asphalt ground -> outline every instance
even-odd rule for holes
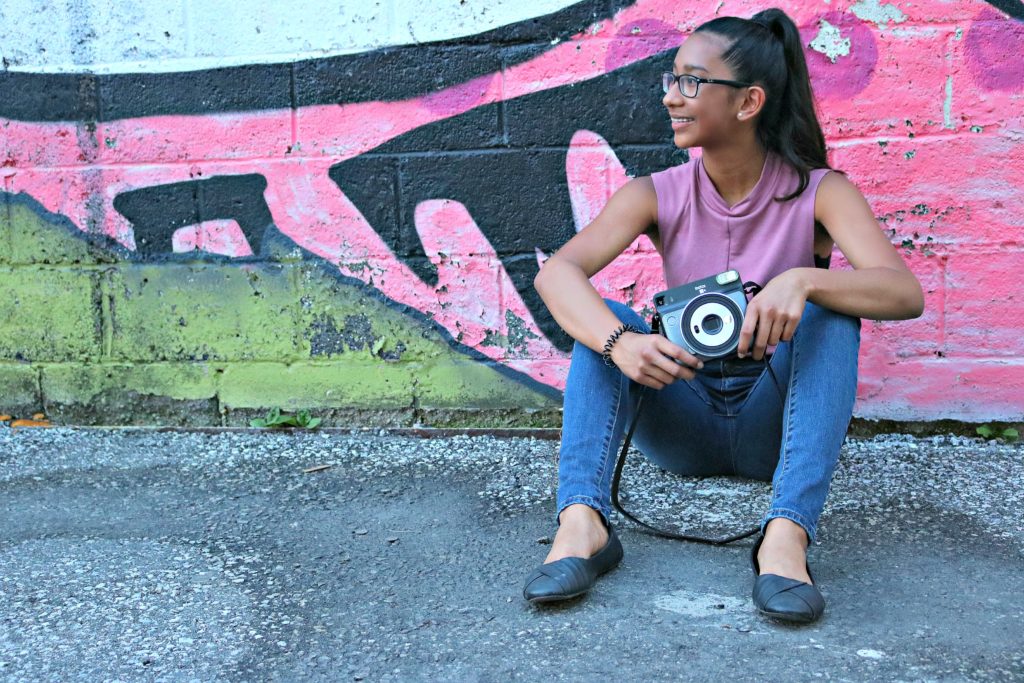
[[[623,562],[582,598],[538,608],[522,599],[522,579],[546,555],[554,528],[557,440],[457,436],[425,439],[376,433],[167,432],[139,429],[1,429],[0,436],[0,679],[6,681],[590,681],[606,679],[626,681],[923,681],[1024,680],[1024,447],[955,436],[916,438],[897,434],[846,442],[809,562],[828,604],[823,620],[808,626],[787,626],[756,615],[751,600],[750,538],[719,548],[650,537],[614,515],[626,553]],[[727,478],[685,479],[663,472],[636,455],[623,473],[624,505],[657,522],[716,534],[752,525],[768,502],[769,485]]]

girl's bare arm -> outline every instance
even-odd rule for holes
[[[554,318],[569,335],[594,351],[601,352],[607,339],[621,324],[588,280],[621,253],[641,234],[651,229],[657,223],[657,198],[652,180],[646,176],[632,180],[615,192],[598,216],[545,262],[534,281],[535,287]],[[659,335],[638,335],[627,333],[615,344],[612,358],[627,376],[648,386],[659,388],[679,378],[693,379],[692,367],[700,367],[698,359]],[[686,364],[680,366],[672,358]]]
[[[879,320],[890,320],[916,318],[922,314],[924,307],[923,293],[919,282],[881,230],[869,206],[860,191],[842,174],[830,173],[822,179],[816,196],[815,213],[854,270],[850,271],[830,271],[812,268],[800,269],[805,280],[809,301],[850,316]]]

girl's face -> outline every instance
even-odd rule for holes
[[[721,84],[700,83],[695,97],[684,97],[676,83],[662,99],[671,118],[675,145],[680,148],[699,147],[713,147],[728,141],[735,141],[740,121],[737,117],[743,100],[744,89]],[[721,58],[727,46],[725,39],[711,33],[699,32],[691,35],[678,50],[673,65],[673,71],[676,75],[687,74],[703,78],[735,80],[735,76]]]

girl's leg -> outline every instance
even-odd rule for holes
[[[558,525],[560,512],[569,505],[583,503],[598,511],[607,524],[611,510],[610,491],[615,462],[625,430],[633,418],[637,397],[642,387],[629,379],[617,368],[605,366],[601,355],[578,343],[574,346],[564,399],[562,437],[559,458],[559,482],[555,520]],[[706,476],[726,472],[726,463],[712,456],[724,452],[720,441],[726,432],[718,418],[714,415],[699,383],[679,380],[661,390],[647,389],[635,438],[638,448],[654,462],[665,469],[681,474]],[[640,316],[623,304],[606,299],[608,305],[621,321],[647,331],[649,327]]]
[[[793,339],[778,346],[770,362],[786,398],[784,404],[771,377],[765,371],[748,396],[736,419],[737,474],[765,480],[772,470],[773,493],[771,506],[762,520],[762,532],[772,518],[781,517],[791,520],[805,530],[810,542],[815,540],[818,521],[852,414],[857,385],[857,369],[861,320],[808,302]]]

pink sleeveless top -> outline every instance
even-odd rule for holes
[[[709,178],[700,158],[652,174],[658,205],[658,228],[662,245],[664,274],[669,288],[733,269],[738,271],[743,281],[754,281],[763,287],[775,276],[791,268],[821,266],[814,256],[814,206],[817,187],[829,169],[817,169],[810,172],[809,185],[796,199],[779,203],[772,198],[787,195],[798,187],[799,175],[775,153],[769,151],[759,180],[748,196],[732,207],[728,206]]]

